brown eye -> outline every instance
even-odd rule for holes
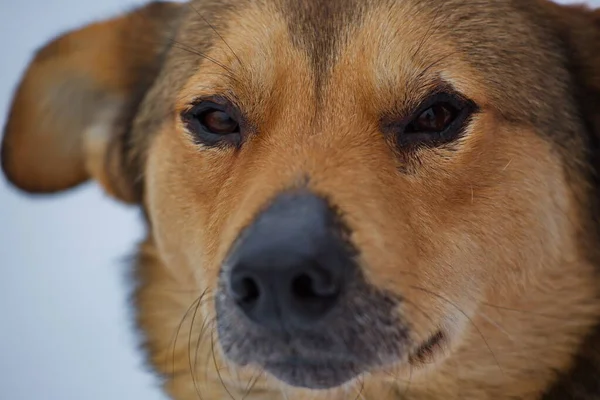
[[[212,133],[222,135],[236,133],[239,129],[238,123],[228,114],[226,112],[218,110],[214,110],[204,113],[201,117],[201,121],[204,126]]]
[[[408,148],[416,146],[436,146],[453,141],[462,135],[472,116],[478,109],[475,103],[454,92],[439,92],[432,95],[417,108],[411,116],[398,122],[392,122],[387,125],[386,130],[393,130],[396,137],[396,144],[402,148]]]
[[[407,129],[407,133],[414,132],[440,132],[445,130],[455,117],[456,111],[453,107],[447,104],[435,104],[424,111],[409,125],[409,129]]]
[[[234,106],[228,103],[223,104],[210,101],[204,101],[197,104],[182,114],[182,120],[190,133],[198,143],[206,146],[225,145],[233,145],[238,146],[241,142],[240,126],[236,115],[238,114]]]

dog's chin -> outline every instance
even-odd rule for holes
[[[353,381],[363,374],[371,372],[373,369],[384,368],[386,365],[366,365],[350,358],[302,356],[284,356],[272,358],[259,364],[251,363],[257,368],[268,373],[278,380],[290,386],[302,389],[317,390],[326,390],[338,388]],[[389,366],[401,362],[405,362],[413,366],[433,363],[436,355],[446,343],[448,338],[443,331],[438,331],[420,346],[416,346],[407,359],[403,361],[399,359],[394,362],[389,362]]]
[[[320,390],[333,389],[349,382],[358,377],[362,372],[360,365],[352,361],[323,359],[306,359],[296,357],[266,362],[261,368],[279,380],[293,387],[315,390]]]

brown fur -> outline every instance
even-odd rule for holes
[[[151,365],[165,377],[165,390],[175,399],[430,399],[600,399],[600,345],[596,325],[600,324],[598,236],[598,143],[600,127],[600,14],[583,8],[558,6],[543,0],[320,1],[315,0],[205,1],[184,5],[156,3],[128,15],[79,30],[55,40],[37,54],[16,93],[4,137],[2,160],[5,173],[15,185],[32,192],[60,191],[93,177],[120,200],[139,202],[148,218],[148,237],[140,249],[136,306]],[[236,367],[223,358],[214,326],[214,299],[221,265],[236,237],[279,192],[302,186],[325,196],[342,211],[360,255],[361,268],[370,285],[406,298],[397,311],[409,328],[408,351],[396,365],[369,372],[347,386],[324,392],[292,389],[257,369]],[[463,138],[449,145],[407,153],[395,147],[383,121],[408,114],[442,81],[475,102],[480,109]],[[230,98],[241,108],[250,128],[241,148],[206,148],[189,139],[179,115],[200,97],[216,94]],[[423,354],[416,351],[441,328],[444,341]]]

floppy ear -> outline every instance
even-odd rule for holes
[[[23,77],[16,91],[5,128],[2,150],[2,167],[7,177],[15,186],[32,193],[55,192],[73,187],[91,178],[95,179],[112,195],[126,202],[139,202],[139,196],[134,189],[133,174],[127,168],[125,138],[140,103],[160,70],[163,56],[168,48],[180,15],[181,4],[162,2],[155,2],[120,17],[90,25],[57,38],[38,51]]]
[[[557,25],[559,37],[563,44],[566,52],[567,65],[576,88],[577,101],[588,128],[595,135],[597,147],[600,142],[600,9],[595,10],[585,5],[568,6],[551,3],[549,6]]]

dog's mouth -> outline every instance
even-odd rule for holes
[[[405,364],[415,367],[433,363],[449,338],[445,330],[435,330],[424,342],[411,340],[410,326],[397,311],[398,301],[368,286],[354,290],[354,295],[345,297],[340,303],[323,321],[307,326],[288,328],[279,331],[258,325],[235,310],[231,296],[221,290],[216,300],[217,324],[220,347],[228,360],[242,367],[246,366],[264,371],[278,380],[293,387],[315,390],[333,389],[356,380],[362,375]]]
[[[408,326],[396,311],[399,302],[380,292],[365,286],[361,290],[355,289],[354,295],[345,297],[340,303],[325,319],[312,325],[277,331],[254,323],[235,310],[232,299],[223,292],[216,298],[217,325],[220,347],[228,360],[240,366],[256,367],[290,386],[315,390],[332,389],[353,381],[361,375],[406,360],[411,351]]]
[[[262,368],[268,372],[276,378],[292,386],[311,389],[331,389],[342,385],[358,377],[363,371],[360,365],[350,359],[328,357],[318,358],[289,357],[266,362]]]
[[[428,339],[424,342],[413,352],[409,358],[409,362],[413,365],[426,364],[432,363],[435,357],[438,352],[442,347],[447,340],[447,336],[443,331],[439,330]]]

